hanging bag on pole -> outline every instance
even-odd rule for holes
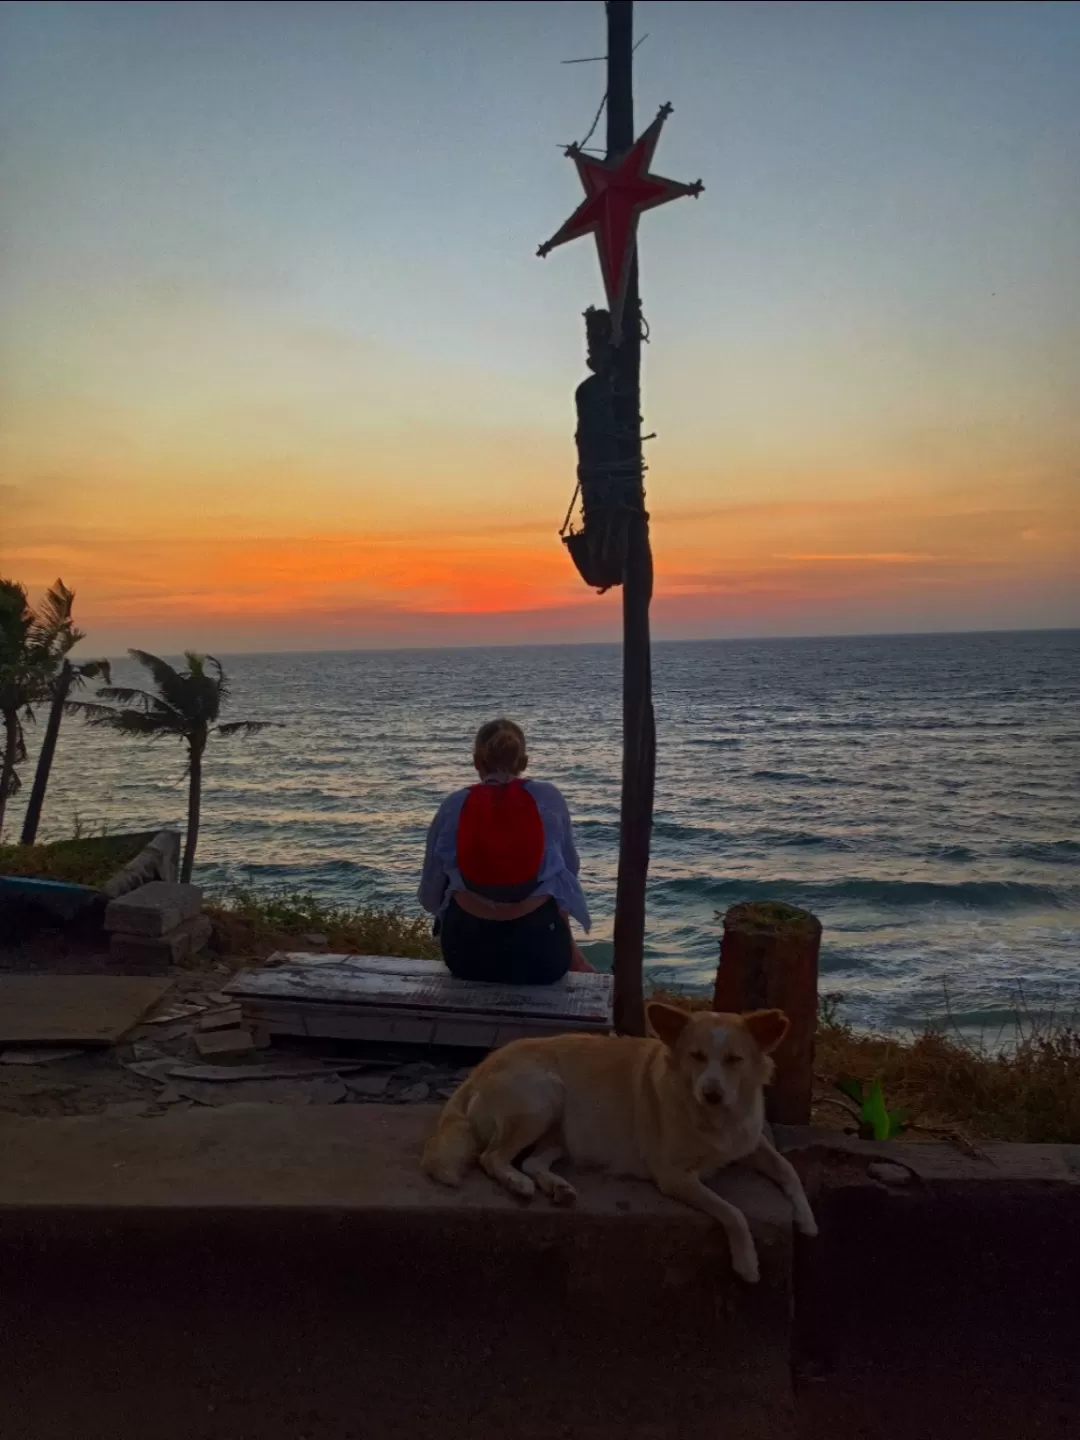
[[[494,901],[513,903],[529,898],[537,886],[546,843],[543,822],[534,798],[519,778],[504,784],[479,783],[471,788],[460,813],[457,834],[457,864],[466,888],[473,893]]]

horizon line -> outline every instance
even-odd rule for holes
[[[722,636],[653,638],[652,646],[719,644],[771,644],[828,640],[865,640],[942,639],[981,636],[1080,634],[1080,625],[926,631],[827,632],[762,636]],[[196,650],[191,652],[223,658],[242,658],[250,656],[332,655],[454,652],[459,651],[590,648],[622,648],[622,639],[589,641],[571,640],[564,641],[476,642],[446,645],[420,644],[377,645],[303,649]],[[129,651],[104,657],[110,661],[129,659]],[[163,651],[162,658],[183,656],[183,651]],[[146,651],[145,646],[133,647]]]

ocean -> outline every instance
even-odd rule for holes
[[[706,989],[715,970],[720,912],[739,899],[770,898],[808,907],[823,921],[822,989],[844,995],[843,1013],[856,1023],[901,1030],[940,1018],[993,1035],[1022,1003],[1034,1014],[1068,1013],[1080,1007],[1080,631],[970,635],[662,643],[653,649],[659,764],[648,907],[647,968],[654,979]],[[583,948],[597,966],[610,965],[620,773],[620,651],[616,645],[231,656],[224,659],[235,692],[227,717],[273,721],[274,730],[212,743],[205,768],[203,825],[196,878],[211,891],[289,886],[337,903],[390,902],[413,909],[426,827],[443,795],[470,780],[471,738],[479,722],[503,712],[521,721],[528,735],[532,774],[558,783],[571,803],[595,927]],[[183,822],[183,755],[171,742],[134,742],[67,720],[46,805],[42,839],[105,826],[112,831]],[[124,681],[138,672],[125,661],[115,676]]]

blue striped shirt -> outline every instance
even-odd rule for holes
[[[524,783],[536,803],[544,827],[545,847],[534,895],[549,895],[588,932],[591,924],[587,903],[579,881],[580,863],[574,840],[568,807],[560,791],[551,783],[529,780]],[[459,817],[470,788],[464,788],[450,795],[441,805],[429,827],[423,871],[418,892],[419,903],[430,913],[442,917],[454,892],[467,890],[457,865],[457,833]],[[494,777],[484,783],[501,783]]]

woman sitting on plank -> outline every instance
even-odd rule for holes
[[[570,916],[588,932],[591,920],[578,877],[580,867],[567,804],[555,785],[521,778],[529,760],[521,727],[504,718],[483,724],[475,737],[473,760],[480,782],[450,795],[441,805],[429,828],[424,866],[418,894],[421,905],[433,915],[445,962],[452,974],[463,979],[520,984],[549,984],[570,971],[591,971],[570,933]]]

